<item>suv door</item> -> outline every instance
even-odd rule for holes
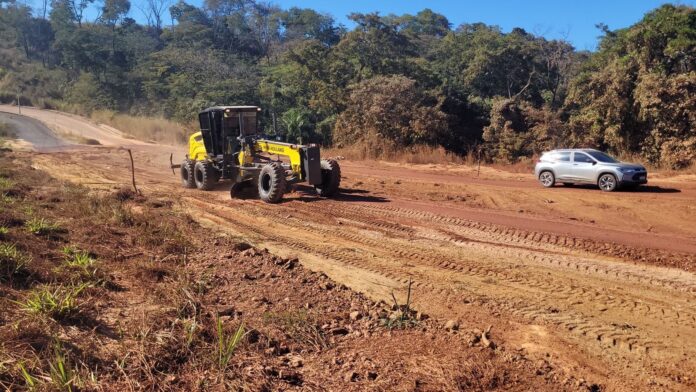
[[[594,183],[595,179],[594,177],[596,166],[596,161],[587,154],[583,152],[574,152],[573,154],[572,175],[574,180],[583,182]]]
[[[566,151],[562,151],[558,152],[555,152],[552,157],[554,173],[557,180],[570,179],[572,174],[571,172],[572,168],[571,163],[571,153]]]

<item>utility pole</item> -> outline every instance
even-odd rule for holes
[[[17,102],[18,110],[18,114],[21,115],[21,110],[20,93],[18,89],[17,96]]]

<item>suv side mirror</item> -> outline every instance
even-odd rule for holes
[[[592,164],[593,166],[597,164],[597,162],[596,161],[592,161]]]

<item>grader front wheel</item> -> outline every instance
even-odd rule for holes
[[[321,171],[322,183],[314,186],[321,197],[330,197],[338,193],[341,177],[340,167],[337,161],[331,159],[321,160]]]
[[[260,199],[268,203],[278,203],[282,198],[287,187],[286,182],[286,176],[285,169],[278,163],[273,162],[264,166],[261,171],[258,178],[258,191]]]

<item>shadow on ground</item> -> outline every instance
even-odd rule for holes
[[[644,185],[636,187],[620,187],[616,192],[625,193],[679,193],[682,191],[675,188],[671,188],[663,187],[652,185]],[[596,191],[600,191],[596,185],[588,184],[584,184],[582,185],[560,186],[556,186],[557,188],[584,189]]]
[[[369,195],[369,191],[361,189],[349,189],[341,188],[338,193],[329,199],[344,202],[361,202],[380,203],[389,202],[390,200],[384,197]],[[294,185],[294,189],[299,195],[299,197],[294,197],[282,200],[284,202],[294,201],[311,202],[316,202],[326,200],[326,198],[319,197],[314,188],[310,186],[302,185]]]

